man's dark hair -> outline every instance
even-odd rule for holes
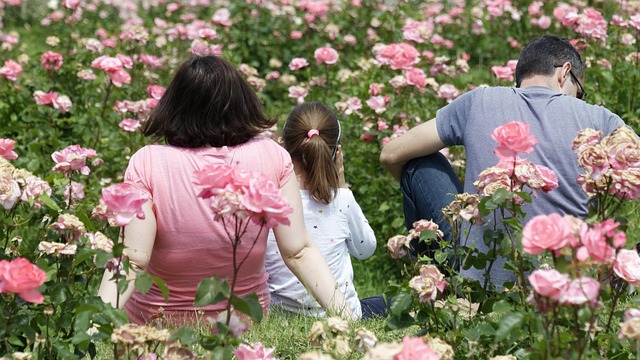
[[[168,144],[179,147],[195,148],[209,145],[213,147],[232,146],[244,143],[274,124],[277,120],[268,118],[264,115],[262,104],[254,91],[234,66],[222,58],[213,56],[190,58],[181,65],[156,107],[151,113],[149,119],[144,123],[142,131],[145,136],[152,136],[158,140],[164,138]]]
[[[584,67],[580,55],[567,39],[554,35],[544,35],[528,43],[521,52],[516,68],[516,87],[520,87],[522,81],[530,77],[537,75],[552,75],[557,67],[567,62],[570,62],[573,74],[580,79],[584,79]]]

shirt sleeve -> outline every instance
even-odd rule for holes
[[[124,176],[124,182],[134,186],[151,197],[153,197],[153,193],[151,183],[151,171],[150,152],[148,147],[143,147],[132,156],[130,160]]]
[[[464,94],[436,112],[436,124],[439,136],[442,142],[448,146],[459,145],[463,145],[463,139],[467,122],[470,118],[473,107],[473,103],[476,97],[483,88],[478,88]]]
[[[345,205],[343,205],[343,210],[346,210],[349,230],[349,237],[345,240],[350,254],[360,260],[368,259],[374,253],[376,246],[376,238],[374,232],[369,224],[360,207],[356,201],[351,191],[347,189],[339,189],[340,192],[344,193]]]
[[[290,155],[283,147],[272,141],[275,148],[275,155],[277,159],[277,163],[280,165],[279,168],[280,170],[278,176],[279,183],[279,187],[282,188],[287,182],[290,178],[294,171],[292,160]]]

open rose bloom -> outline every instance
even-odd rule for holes
[[[254,223],[272,228],[280,224],[289,224],[288,216],[293,210],[282,196],[278,187],[263,174],[256,174],[240,167],[235,167],[228,165],[208,165],[203,169],[195,172],[194,184],[202,189],[197,196],[204,199],[210,199],[210,206],[214,211],[216,218],[231,217],[242,219],[250,218]]]
[[[116,226],[127,226],[135,216],[139,219],[145,219],[145,215],[142,207],[149,199],[148,195],[134,186],[126,183],[118,183],[102,189],[102,196],[100,199],[100,203],[106,206],[106,212],[109,219],[114,221]]]
[[[573,143],[573,148],[577,155],[578,163],[586,171],[577,180],[588,195],[593,196],[600,194],[609,194],[623,200],[635,200],[640,198],[640,141],[631,128],[622,126],[600,140],[602,133],[591,129],[585,129],[578,133]]]
[[[44,301],[44,296],[36,289],[46,281],[46,273],[35,265],[31,263],[26,259],[22,258],[17,258],[11,261],[4,260],[0,261],[0,293],[15,293],[23,299],[28,302],[40,304]]]

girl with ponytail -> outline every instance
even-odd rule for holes
[[[375,236],[362,211],[345,183],[342,153],[339,142],[341,133],[340,123],[335,114],[325,106],[318,102],[301,104],[290,113],[282,130],[283,146],[290,154],[300,186],[305,224],[320,251],[326,260],[337,282],[336,288],[342,290],[351,312],[358,318],[368,318],[375,315],[386,316],[386,306],[381,296],[359,300],[353,282],[353,269],[351,263],[351,256],[363,260],[371,256],[376,246]],[[282,259],[274,237],[270,234],[267,247],[265,266],[269,276],[268,282],[271,295],[272,305],[280,307],[287,311],[303,313],[316,316],[325,316],[324,311],[305,288],[287,268]]]

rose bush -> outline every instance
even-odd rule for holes
[[[285,115],[299,101],[320,101],[335,108],[341,119],[347,179],[379,238],[389,238],[404,227],[397,184],[386,175],[378,160],[380,146],[417,124],[435,116],[435,111],[468,90],[485,85],[512,86],[516,56],[527,40],[550,31],[566,36],[580,50],[586,63],[588,102],[605,105],[637,129],[640,113],[638,90],[640,14],[636,2],[482,1],[247,1],[205,0],[175,1],[66,1],[0,0],[0,240],[2,261],[12,262],[21,257],[46,273],[46,280],[36,288],[43,297],[41,304],[25,302],[13,292],[0,293],[0,317],[11,320],[0,323],[0,354],[31,353],[40,358],[77,358],[95,353],[95,343],[109,339],[127,321],[125,315],[94,298],[98,276],[106,268],[128,267],[111,210],[99,202],[103,189],[120,182],[130,154],[147,142],[137,131],[160,97],[178,63],[191,54],[221,54],[236,64],[273,115]],[[604,283],[599,290],[601,306],[592,298],[596,288],[588,278],[603,280],[608,269],[633,285],[638,283],[637,259],[621,247],[623,229],[637,229],[632,222],[614,227],[608,221],[625,209],[623,202],[640,196],[637,141],[630,130],[621,129],[617,136],[604,139],[594,131],[578,134],[574,146],[585,173],[579,180],[587,193],[597,199],[585,224],[570,219],[574,243],[552,243],[535,232],[553,227],[532,225],[527,230],[527,249],[549,263],[557,256],[556,270],[569,276],[575,292],[565,302],[577,302],[583,287],[586,299],[579,311],[578,321],[571,319],[558,299],[536,293],[533,299],[538,309],[558,309],[558,318],[599,329],[603,323],[590,322],[592,310],[605,311],[623,295]],[[466,287],[450,268],[443,291],[425,292],[424,300],[435,294],[437,300],[420,303],[407,282],[420,274],[419,267],[397,276],[392,313],[391,328],[418,322],[428,332],[442,333],[452,323],[455,330],[443,338],[459,352],[482,358],[517,351],[520,358],[544,351],[541,339],[523,334],[527,329],[541,335],[540,328],[558,330],[548,317],[530,318],[526,293],[510,292],[483,299],[482,287]],[[457,226],[468,220],[476,225],[500,206],[527,203],[529,192],[550,191],[561,184],[547,169],[522,161],[513,166],[496,165],[478,179],[480,197],[463,193],[447,210]],[[516,125],[498,136],[506,141],[501,152],[514,165],[513,151],[524,151],[535,144],[522,134],[523,127]],[[519,255],[520,214],[514,214],[511,238],[492,233],[501,253]],[[404,268],[382,256],[384,248],[364,266],[377,269],[384,279]],[[595,341],[612,344],[610,354],[629,350],[628,342],[613,343],[608,336],[617,323],[605,315],[606,331],[593,332]],[[447,152],[457,172],[464,168],[464,153],[454,147]],[[397,257],[407,256],[406,238],[398,238],[388,249]],[[396,344],[378,344],[380,352],[392,357],[403,348],[399,338]],[[160,280],[141,273],[135,285],[142,290]],[[267,185],[254,184],[257,205],[278,207],[259,199]],[[433,265],[445,264],[451,255],[444,251],[434,253]],[[148,355],[151,341],[125,346]],[[416,230],[423,237],[439,242],[437,230]],[[519,256],[508,264],[515,270],[527,265],[528,259]],[[183,332],[173,336],[186,345],[196,342]],[[592,272],[582,273],[571,262],[593,266]],[[468,263],[488,261],[471,250]],[[186,350],[175,344],[166,346],[167,355]],[[621,333],[634,334],[631,317]],[[446,244],[458,258],[465,249]],[[476,305],[481,318],[466,317]],[[531,285],[523,272],[520,285],[527,289]],[[626,231],[631,243],[638,241],[638,234]],[[85,332],[94,325],[99,331],[90,335]],[[480,294],[480,300],[471,302],[471,294]],[[465,348],[468,339],[479,346]],[[126,211],[128,219],[138,212]],[[276,137],[277,128],[266,135]],[[549,343],[559,350],[565,345]]]

